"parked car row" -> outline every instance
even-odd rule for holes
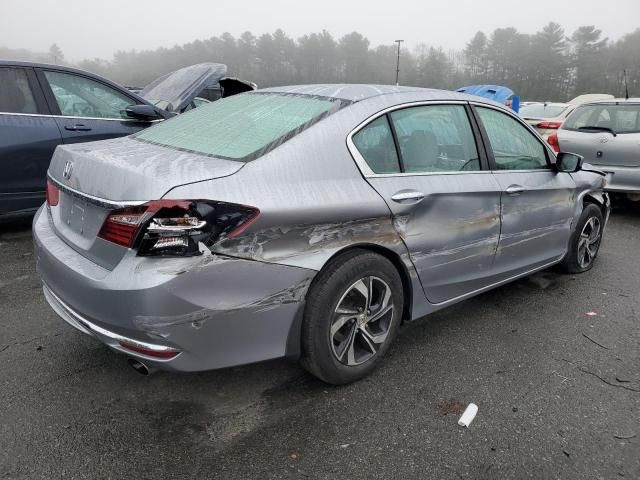
[[[215,83],[224,97],[256,88],[255,84],[225,77],[227,67],[221,64],[207,63],[190,66],[163,76],[142,89],[137,93],[101,77],[73,68],[35,63],[0,61],[0,169],[0,216],[11,213],[35,211],[44,201],[46,172],[54,150],[58,145],[99,140],[130,135],[155,123],[191,109],[206,101],[196,97]]]

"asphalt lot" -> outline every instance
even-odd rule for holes
[[[324,385],[285,360],[192,375],[160,374],[144,378],[127,366],[125,358],[68,327],[47,307],[33,263],[29,221],[0,224],[0,478],[49,479],[187,478],[191,479],[316,478],[418,478],[469,479],[540,478],[579,479],[640,478],[640,206],[614,212],[595,268],[577,277],[544,272],[480,296],[404,327],[380,370],[357,384],[337,388]],[[479,405],[479,413],[468,430],[456,425],[460,413],[470,401]]]

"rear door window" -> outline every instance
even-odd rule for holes
[[[260,157],[298,134],[316,122],[336,111],[350,102],[334,98],[303,95],[271,93],[244,93],[213,102],[158,124],[135,135],[136,139],[168,147],[230,160],[247,162]]]
[[[502,112],[490,108],[478,107],[477,111],[487,134],[492,152],[494,157],[497,170],[530,170],[549,169],[545,148],[539,139],[517,120]]]
[[[473,133],[465,109],[463,105],[430,105],[411,107],[395,111],[390,114],[391,120],[397,136],[402,164],[406,173],[428,173],[470,171],[480,171],[481,167]]]
[[[87,118],[130,119],[126,113],[126,107],[136,103],[133,99],[101,83],[82,76],[72,74],[50,71],[44,71],[45,76],[50,86],[61,113],[64,116]]]
[[[400,173],[400,167],[393,137],[388,121],[387,115],[383,115],[375,120],[359,131],[353,137],[353,142],[356,147],[373,172],[378,174],[387,173]]]
[[[0,67],[0,112],[9,113],[38,114],[38,109],[33,94],[28,81],[27,75],[25,70],[21,68]]]

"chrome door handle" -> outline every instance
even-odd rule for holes
[[[422,192],[414,191],[402,191],[393,195],[391,198],[394,202],[401,203],[416,203],[422,200],[425,196]]]
[[[510,186],[506,188],[506,193],[510,195],[516,195],[521,193],[525,191],[525,188],[519,185],[510,185]]]

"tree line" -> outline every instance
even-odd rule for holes
[[[468,42],[463,50],[457,51],[421,44],[410,50],[401,49],[400,66],[400,84],[435,88],[454,89],[468,84],[489,83],[508,86],[519,94],[523,100],[564,101],[583,93],[608,93],[624,97],[624,71],[630,92],[640,97],[640,29],[615,41],[605,38],[596,26],[583,26],[568,35],[559,24],[551,22],[534,34],[521,33],[512,27],[495,29],[492,33],[477,32]],[[261,87],[306,83],[395,83],[397,48],[395,44],[374,46],[361,33],[353,32],[336,39],[328,31],[312,33],[293,39],[281,29],[257,36],[247,31],[237,38],[229,33],[168,48],[138,51],[116,51],[112,60],[89,59],[78,62],[77,67],[100,74],[125,85],[142,86],[164,73],[195,63],[213,61],[228,64],[228,74],[253,81]],[[49,61],[63,62],[64,55],[55,43],[46,55]],[[0,48],[0,57],[5,56],[7,49]]]

